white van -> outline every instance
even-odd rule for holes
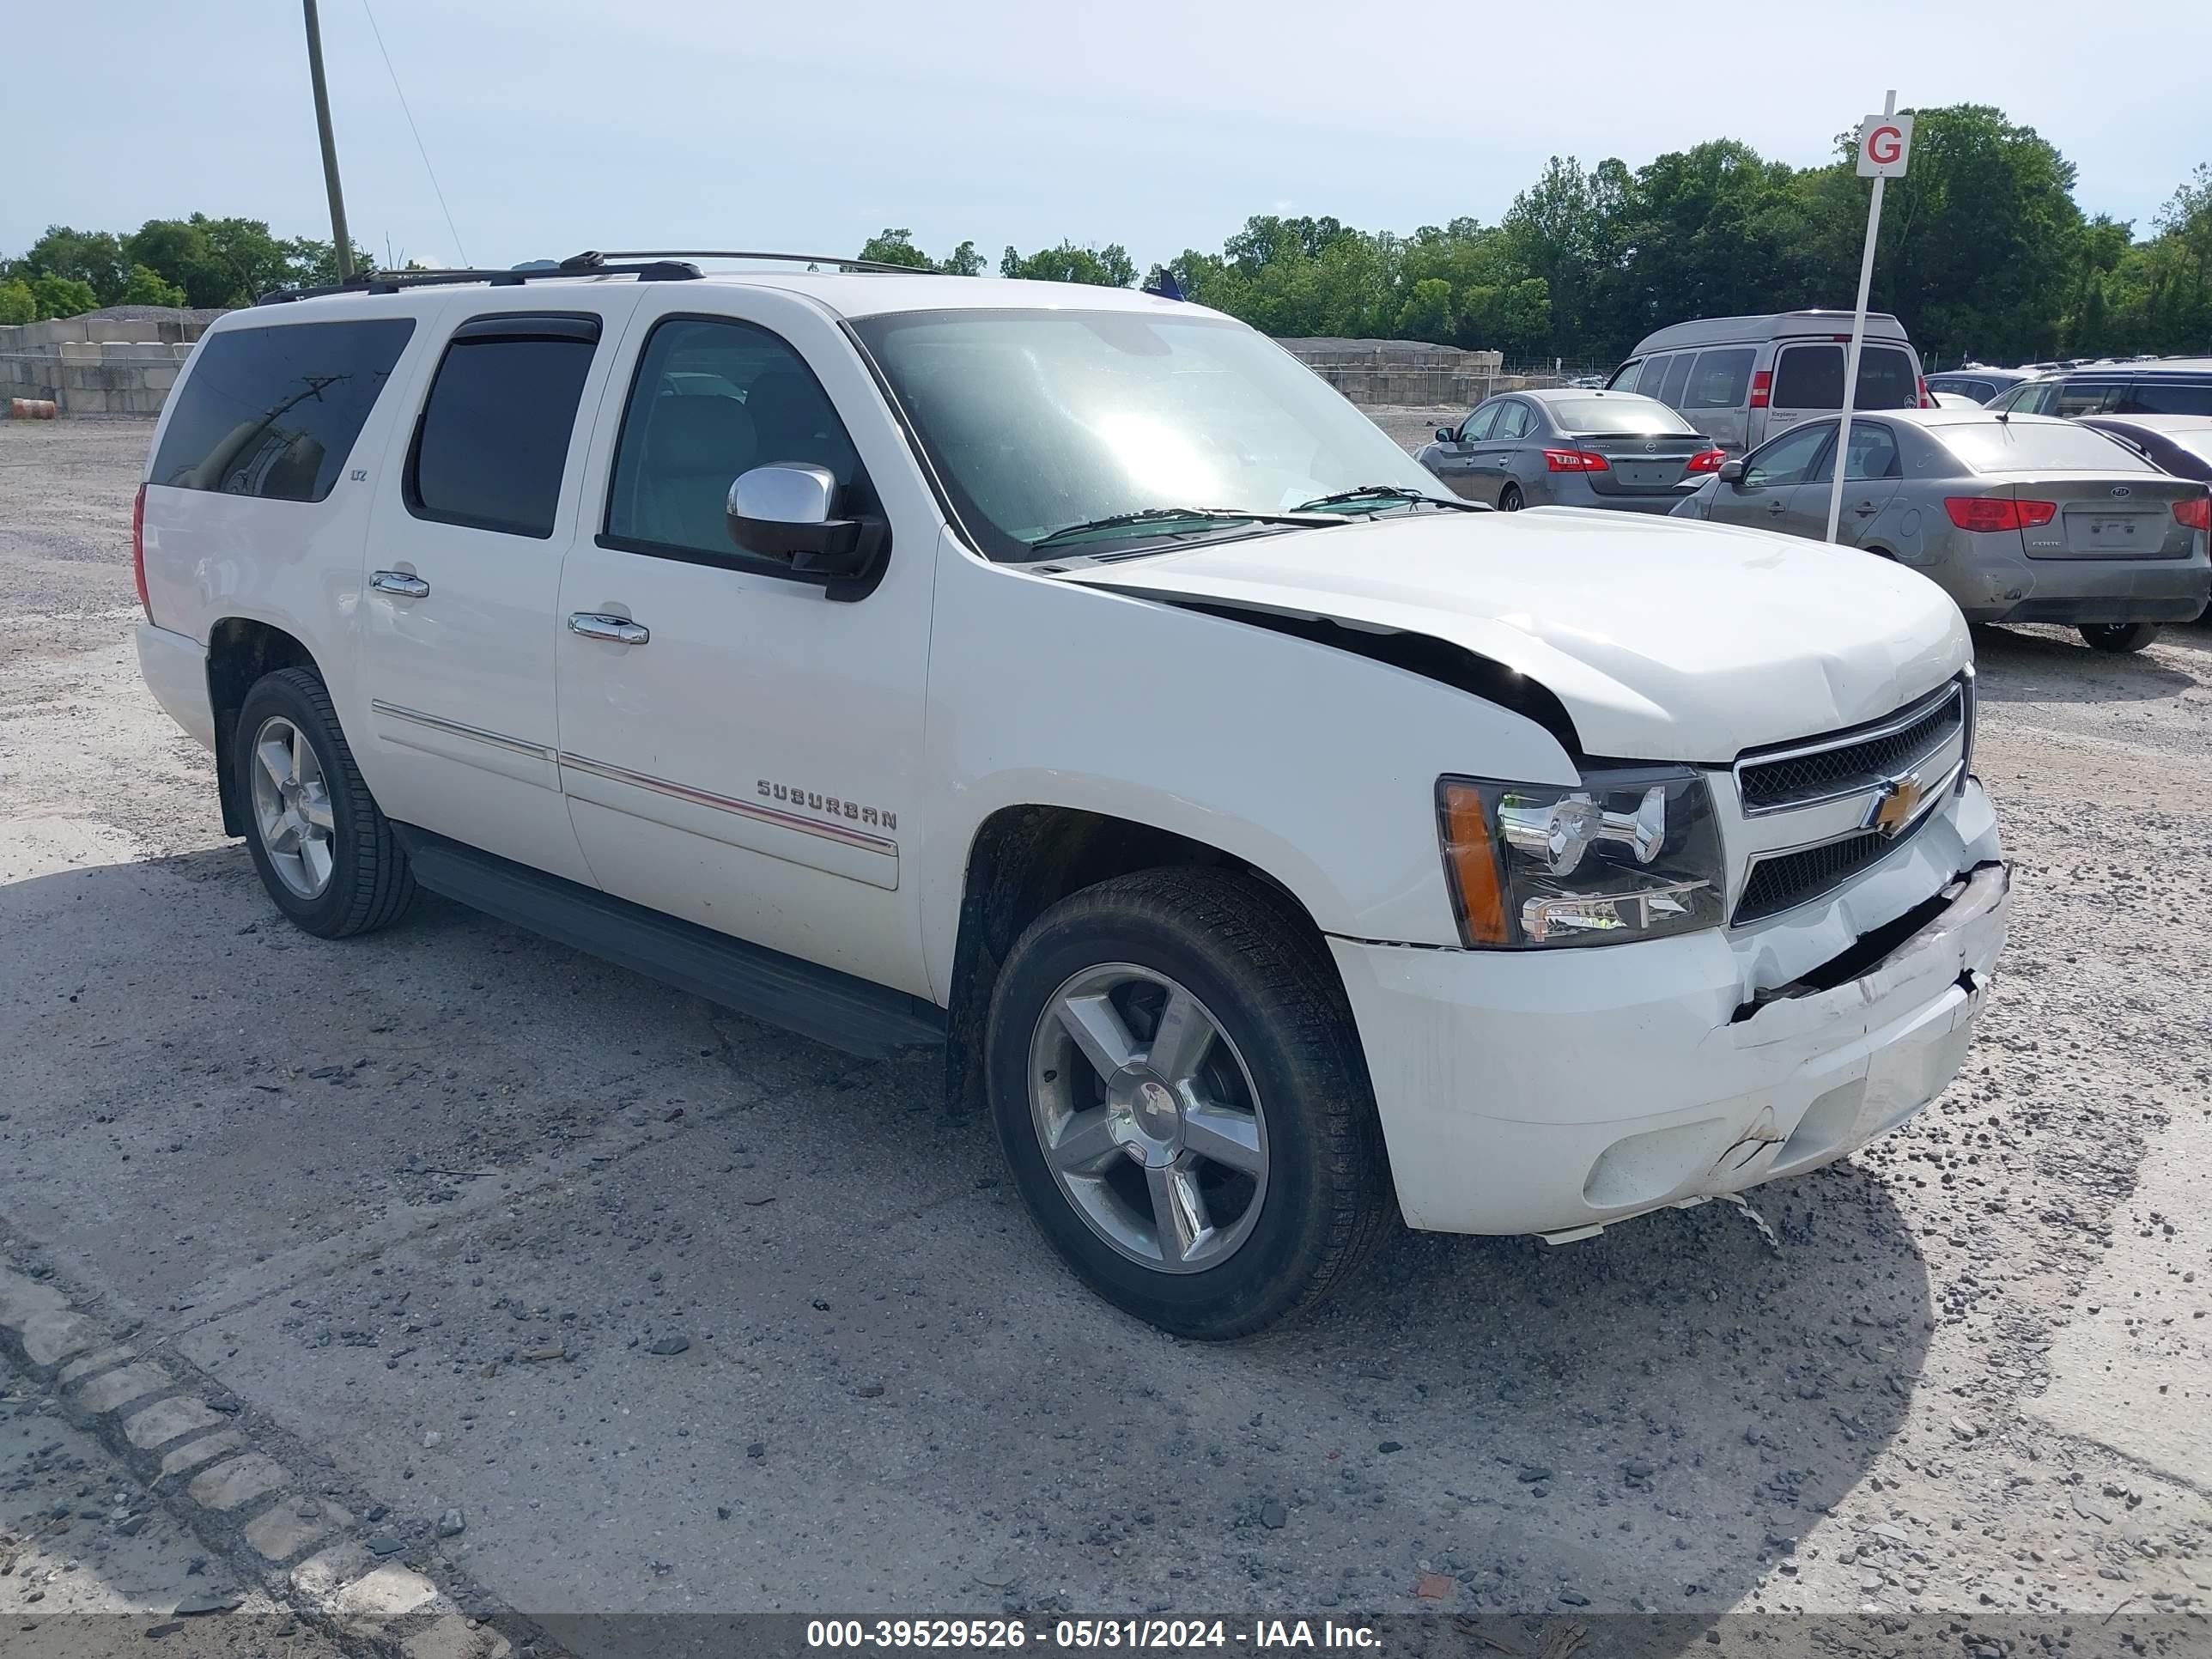
[[[1852,313],[1814,308],[1768,315],[1706,319],[1674,325],[1647,336],[1607,382],[1608,389],[1634,391],[1665,402],[1722,447],[1735,453],[1756,446],[1803,418],[1839,410]],[[1916,353],[1898,319],[1887,313],[1869,313],[1854,407],[1871,410],[1934,406]]]

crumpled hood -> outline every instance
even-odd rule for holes
[[[1076,570],[1064,580],[1170,600],[1189,600],[1436,636],[1531,677],[1564,703],[1586,753],[1627,759],[1725,763],[1746,748],[1812,735],[1879,718],[1945,681],[1972,659],[1970,637],[1956,606],[1938,586],[1911,570],[1870,554],[1708,522],[1591,510],[1548,508],[1513,514],[1438,514],[1264,536]]]

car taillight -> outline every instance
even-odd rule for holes
[[[2188,500],[2175,502],[2172,508],[2174,518],[2184,526],[2193,530],[2212,532],[2212,493]]]
[[[1590,472],[1610,470],[1608,462],[1605,457],[1595,453],[1572,450],[1547,449],[1543,452],[1549,470],[1555,472]]]
[[[2049,525],[2058,511],[2055,502],[1985,497],[1951,497],[1945,500],[1946,510],[1953,523],[1960,529],[1979,532],[1999,532]]]
[[[132,543],[134,576],[137,598],[149,622],[152,620],[144,559],[143,523],[146,492],[146,485],[142,483],[137,488],[134,499],[132,519]]]
[[[1771,386],[1771,371],[1763,369],[1756,372],[1753,378],[1750,392],[1749,408],[1756,410],[1765,409],[1770,406]]]
[[[1692,456],[1686,464],[1686,471],[1689,473],[1717,472],[1727,459],[1726,451],[1717,447],[1701,452]]]
[[[1923,409],[1934,408],[1938,406],[1926,383],[1924,377],[1919,377],[1917,380],[1918,406]]]

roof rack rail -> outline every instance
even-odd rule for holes
[[[610,264],[601,258],[588,266],[568,261],[556,267],[530,269],[460,268],[367,272],[342,283],[299,289],[273,289],[256,298],[257,307],[343,294],[393,294],[411,288],[479,283],[495,286],[520,286],[532,281],[584,276],[632,276],[641,281],[696,280],[703,275],[696,265],[673,259],[656,259],[647,262]]]
[[[579,254],[562,263],[563,269],[586,269],[580,262],[596,259],[743,259],[819,264],[845,270],[902,274],[932,274],[922,268],[845,256],[810,254],[764,251],[711,250],[655,250]]]

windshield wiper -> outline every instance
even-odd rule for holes
[[[1066,540],[1126,527],[1179,522],[1196,525],[1255,523],[1276,524],[1314,527],[1341,521],[1331,515],[1262,513],[1226,508],[1152,507],[1081,521],[1058,528],[1028,544],[1032,552]]]
[[[1458,510],[1486,511],[1483,505],[1453,497],[1439,496],[1403,486],[1385,483],[1356,487],[1327,495],[1302,503],[1294,511],[1307,512],[1346,503],[1369,501],[1423,503]]]

